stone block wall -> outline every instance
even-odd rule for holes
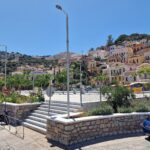
[[[22,104],[6,103],[6,109],[9,113],[9,116],[14,117],[21,120],[25,119],[30,113],[38,107],[40,106],[40,103],[32,103]],[[5,104],[1,104],[0,107],[0,112],[4,111],[5,109]]]
[[[133,113],[131,114],[122,114],[106,116],[100,117],[101,116],[86,117],[73,119],[57,118],[53,119],[53,118],[47,120],[47,138],[51,140],[53,140],[65,145],[69,145],[89,140],[94,139],[105,136],[109,136],[121,134],[126,134],[133,133],[142,132],[142,128],[141,125],[145,117],[150,116],[150,113]]]

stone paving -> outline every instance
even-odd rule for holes
[[[55,144],[51,142],[48,142],[44,135],[41,134],[26,128],[25,129],[25,138],[23,139],[19,138],[12,134],[7,131],[8,130],[2,129],[0,126],[0,150],[61,150],[65,149],[65,148],[59,145]],[[146,138],[146,136],[140,135],[133,136],[132,134],[132,137],[119,137],[105,138],[85,143],[84,143],[68,148],[69,149],[92,150],[146,150],[150,149],[150,143]]]

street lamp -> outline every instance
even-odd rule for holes
[[[80,104],[82,107],[82,60],[80,63]]]
[[[70,55],[69,54],[69,22],[68,24],[69,20],[68,13],[67,14],[65,10],[64,12],[64,10],[60,5],[56,5],[56,8],[64,13],[66,17],[66,41],[67,55],[67,107],[68,119],[70,116],[70,110],[69,109],[70,105],[70,101],[69,88],[70,79],[69,76],[70,65],[69,62],[70,64],[69,59]]]

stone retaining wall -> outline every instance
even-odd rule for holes
[[[9,112],[9,116],[14,117],[18,119],[24,120],[22,119],[24,119],[34,110],[38,107],[39,107],[41,103],[34,103],[18,104],[10,103],[6,103],[6,110]],[[5,109],[5,104],[1,104],[0,107],[0,112],[4,111]]]
[[[51,118],[47,120],[47,137],[49,140],[53,140],[65,145],[69,145],[89,140],[94,139],[105,136],[109,136],[121,134],[126,134],[131,133],[142,132],[142,128],[141,125],[145,117],[150,116],[150,113],[132,113],[130,114],[118,114],[106,116],[97,116],[78,118],[74,119],[56,118]]]

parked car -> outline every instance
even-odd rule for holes
[[[150,119],[145,119],[143,123],[143,130],[146,135],[148,135],[149,140],[150,138]]]

